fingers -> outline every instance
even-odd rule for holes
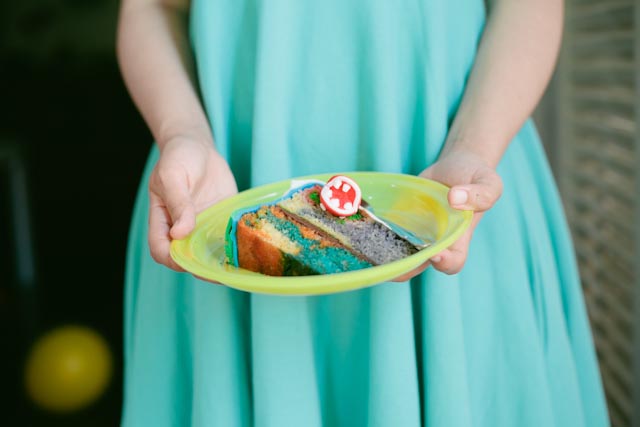
[[[449,191],[448,196],[448,200],[451,206],[456,209],[466,210],[470,210],[478,212],[483,212],[491,208],[501,196],[503,189],[502,180],[496,172],[488,168],[477,175],[470,184],[460,185],[453,186]]]
[[[483,215],[482,213],[475,213],[470,226],[460,238],[445,250],[436,255],[430,259],[431,265],[437,270],[447,274],[456,274],[461,271],[466,261],[471,240],[476,227]]]
[[[437,270],[450,275],[459,273],[464,265],[468,254],[468,247],[471,237],[471,232],[467,231],[462,237],[448,248],[437,255],[431,258],[430,262],[433,267]]]
[[[459,273],[462,269],[466,261],[468,250],[468,246],[470,242],[472,234],[472,230],[467,230],[462,237],[448,248],[433,257],[419,267],[392,280],[394,282],[404,282],[423,272],[427,268],[431,266],[439,271],[450,275]]]
[[[476,226],[483,214],[479,213],[475,215],[470,226],[460,238],[446,249],[434,256],[428,261],[416,269],[393,280],[395,282],[403,282],[421,273],[430,266],[443,273],[452,275],[459,273],[462,269],[466,261],[470,242]]]
[[[202,281],[217,285],[224,286],[222,283],[214,280],[205,278],[197,275],[193,274],[194,277]]]
[[[423,264],[417,268],[396,278],[391,281],[394,282],[404,282],[423,272],[425,269],[429,267],[430,263],[429,261],[428,261]]]
[[[177,271],[185,271],[181,267],[176,264],[170,256],[170,246],[171,242],[170,233],[170,217],[168,212],[157,195],[151,193],[150,198],[149,223],[148,242],[152,258],[157,262]]]

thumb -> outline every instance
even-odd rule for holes
[[[470,184],[453,186],[449,191],[448,196],[448,200],[451,206],[456,209],[467,210],[482,212],[491,208],[501,196],[503,189],[502,181],[498,174],[492,169],[488,169],[476,175]]]
[[[181,239],[185,237],[192,231],[195,226],[195,207],[185,178],[181,177],[175,177],[171,179],[164,180],[164,201],[172,223],[169,232],[171,239]]]
[[[195,211],[194,207],[192,203],[184,206],[181,211],[178,215],[169,232],[171,239],[182,239],[188,236],[195,227]]]

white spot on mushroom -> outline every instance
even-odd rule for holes
[[[348,193],[351,188],[351,186],[349,184],[345,183],[344,184],[342,187],[342,191],[346,193]]]
[[[351,202],[346,202],[343,207],[344,209],[348,211],[352,210],[353,206]]]

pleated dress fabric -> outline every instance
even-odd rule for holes
[[[311,427],[315,426],[456,427],[603,427],[609,425],[601,383],[571,243],[560,200],[535,129],[528,121],[512,142],[497,170],[504,180],[504,195],[477,227],[463,272],[449,276],[431,269],[407,283],[387,283],[356,291],[318,297],[287,297],[252,294],[206,283],[155,264],[147,248],[147,180],[159,153],[152,149],[133,215],[126,273],[124,426],[206,426]],[[200,89],[218,149],[228,159],[241,189],[303,175],[340,171],[378,171],[418,174],[436,160],[462,95],[485,23],[486,13],[482,0],[193,0],[190,27]]]

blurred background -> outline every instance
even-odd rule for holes
[[[115,62],[114,39],[118,3],[114,0],[26,0],[0,2],[0,334],[0,426],[111,426],[119,424],[122,382],[122,304],[125,247],[131,208],[152,138],[126,93]],[[565,37],[558,70],[534,116],[559,183],[573,233],[613,425],[640,427],[640,298],[639,267],[640,211],[636,202],[640,187],[640,134],[638,130],[640,94],[640,3],[632,0],[567,0]]]
[[[0,2],[0,252],[0,388],[0,426],[114,426],[119,424],[122,381],[122,314],[124,261],[129,219],[137,186],[152,139],[125,91],[114,57],[114,36],[118,3],[114,0],[23,0]],[[52,395],[47,384],[32,384],[31,395],[41,396],[38,404],[27,393],[25,374],[28,353],[36,342],[43,344],[41,358],[33,362],[36,373],[42,364],[58,367],[58,381],[79,381],[79,388],[69,390],[69,402]],[[67,366],[83,357],[89,357],[89,366]],[[61,333],[45,343],[40,338],[53,331]],[[80,325],[90,330],[70,329],[66,325]],[[106,351],[111,357],[110,363],[101,361]],[[105,379],[96,385],[96,375]],[[83,374],[91,378],[77,378]]]

